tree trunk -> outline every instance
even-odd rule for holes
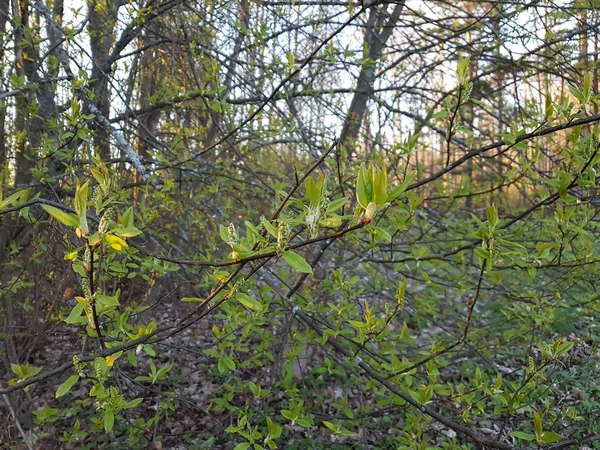
[[[582,79],[588,69],[589,65],[588,33],[588,29],[587,10],[582,8],[580,15],[580,53],[579,57],[580,63],[580,68],[582,72]]]
[[[146,36],[143,40],[143,46],[151,46],[143,54],[140,60],[140,67],[141,79],[139,89],[139,107],[142,109],[151,105],[150,99],[154,95],[164,79],[166,75],[165,66],[158,52],[158,48],[150,45],[154,43]],[[151,143],[157,134],[158,121],[160,117],[160,110],[154,110],[148,114],[138,118],[139,127],[137,145],[137,152],[143,160],[150,158]],[[134,190],[134,205],[144,201],[140,187],[136,186]],[[136,185],[142,182],[141,174],[135,170],[135,180]]]
[[[61,174],[63,166],[57,151],[47,160],[37,158],[37,153],[46,139],[50,142],[57,138],[57,130],[50,127],[49,124],[56,121],[58,113],[54,95],[54,86],[50,83],[40,83],[42,70],[36,41],[32,38],[24,39],[25,31],[29,25],[29,6],[24,0],[12,0],[13,16],[21,26],[14,26],[15,48],[19,49],[16,56],[14,69],[16,74],[25,78],[31,84],[37,84],[36,90],[21,93],[15,97],[16,108],[14,125],[15,181],[15,185],[29,185],[32,180],[31,169],[37,164],[47,164],[47,176],[54,178]],[[30,224],[22,219],[6,221],[6,225],[0,229],[0,264],[4,263],[5,251],[15,239],[19,238],[18,247],[24,248],[33,236],[32,232],[21,234]],[[50,54],[55,56],[62,37],[53,32],[49,24],[48,31],[49,45],[52,50]],[[57,21],[62,20],[63,8],[63,0],[56,0],[52,12]],[[58,68],[51,61],[48,74],[55,77],[58,73]],[[34,33],[27,34],[40,36],[39,30]],[[30,113],[30,108],[35,109],[35,113]]]
[[[353,97],[344,122],[340,138],[340,142],[346,147],[348,159],[351,159],[359,132],[362,125],[367,107],[367,102],[371,98],[375,79],[375,64],[381,58],[383,50],[404,8],[405,0],[400,0],[396,4],[392,12],[388,13],[383,7],[370,9],[365,29],[364,50],[363,64],[355,87],[356,91]]]
[[[6,113],[6,103],[4,100],[0,100],[0,183],[3,183],[8,174],[7,174],[5,165],[7,160],[7,152],[5,123]],[[3,36],[6,29],[6,24],[8,20],[10,7],[10,0],[0,0],[0,37]],[[5,40],[0,38],[0,61],[4,61],[5,51],[4,51],[6,44]],[[5,74],[0,73],[3,77]],[[5,89],[7,86],[3,86]]]
[[[33,166],[33,155],[30,154],[30,147],[27,143],[26,136],[29,128],[28,119],[29,93],[23,92],[16,97],[15,144],[15,182],[17,185],[22,184],[29,184],[31,180],[31,169]],[[28,79],[32,76],[31,72],[34,68],[33,62],[35,57],[31,40],[23,39],[24,33],[24,29],[29,27],[29,6],[22,0],[13,0],[13,16],[20,26],[14,26],[14,36],[16,52],[15,73],[20,77],[27,77]]]
[[[114,26],[116,21],[119,4],[111,0],[94,0],[88,2],[89,14],[89,23],[88,28],[89,32],[93,66],[91,71],[92,87],[95,97],[95,105],[104,117],[108,118],[110,114],[111,93],[107,73],[110,69],[108,64],[111,48],[114,38]],[[99,126],[95,131],[94,142],[97,154],[104,160],[110,159],[109,131]]]

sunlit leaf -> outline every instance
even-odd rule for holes
[[[80,315],[84,310],[87,303],[85,302],[81,302],[74,306],[69,315],[65,320],[66,323],[71,324],[76,324],[83,323],[87,322],[87,317]]]
[[[515,431],[515,432],[510,433],[515,437],[528,441],[533,441],[535,438],[535,436],[527,433]]]
[[[244,293],[238,293],[235,297],[244,307],[257,311],[262,311],[262,307],[261,303]]]
[[[107,409],[104,413],[104,420],[103,422],[105,431],[108,433],[113,429],[114,423],[114,413],[111,409]]]
[[[42,204],[42,208],[52,217],[60,222],[65,225],[70,226],[75,228],[79,227],[79,218],[75,214],[67,213],[55,207],[50,205]]]
[[[565,438],[561,435],[557,433],[549,431],[542,433],[541,441],[545,443],[553,443],[561,440]]]
[[[112,233],[119,235],[119,236],[127,238],[128,237],[133,237],[141,234],[142,232],[138,229],[134,227],[127,227],[125,228],[119,228],[112,230]]]
[[[79,375],[72,375],[64,382],[59,386],[56,392],[55,397],[58,398],[64,395],[70,391],[72,387],[76,384],[79,379]]]
[[[359,169],[358,174],[356,186],[356,192],[357,200],[360,206],[366,208],[371,200],[372,187],[368,174],[367,170],[364,166]]]
[[[111,248],[118,251],[125,249],[129,247],[125,240],[113,234],[108,233],[105,237]]]
[[[295,252],[291,251],[287,251],[283,254],[283,258],[288,265],[299,272],[312,274],[313,272],[312,268],[302,256]]]
[[[378,205],[382,205],[386,202],[388,197],[387,192],[387,173],[385,167],[378,171],[375,176],[373,183],[373,201]]]

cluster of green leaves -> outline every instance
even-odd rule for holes
[[[77,185],[74,198],[74,214],[47,204],[41,206],[53,219],[74,230],[82,246],[67,249],[64,259],[71,262],[73,271],[81,277],[84,296],[75,296],[76,304],[64,319],[67,324],[84,326],[88,337],[99,340],[102,346],[113,347],[141,337],[154,331],[156,327],[153,321],[147,325],[135,325],[131,320],[131,315],[141,313],[145,308],[133,306],[122,308],[119,301],[120,290],[111,293],[105,292],[105,287],[116,271],[114,265],[128,266],[124,271],[127,279],[130,272],[128,260],[131,250],[126,240],[142,234],[134,225],[133,208],[129,207],[123,214],[115,219],[115,195],[111,186],[111,176],[107,168],[98,158],[89,172],[97,183],[92,194],[90,180]],[[116,361],[124,354],[122,350],[105,357],[98,357],[94,361],[82,363],[74,356],[77,374],[68,377],[57,389],[56,398],[63,397],[80,382],[84,385],[91,385],[88,396],[94,399],[94,407],[101,415],[105,432],[111,432],[115,424],[115,418],[121,411],[135,407],[142,402],[142,398],[126,400],[118,387],[110,381],[114,375],[112,369]],[[127,356],[131,365],[137,366],[136,354],[143,349],[149,356],[155,356],[155,350],[148,344],[140,344],[137,349],[128,351]],[[150,377],[138,377],[139,381],[157,382],[172,366],[165,366],[157,370],[152,362]],[[22,371],[20,380],[35,375],[34,371]],[[94,206],[95,214],[90,216],[89,206]],[[91,227],[90,218],[97,221],[97,226]]]
[[[319,228],[326,229],[337,228],[341,226],[343,220],[351,220],[352,216],[341,216],[335,213],[343,208],[348,201],[347,197],[342,197],[332,200],[328,198],[325,179],[322,175],[316,183],[312,177],[308,177],[305,186],[305,202],[294,198],[290,199],[289,206],[279,218],[273,220],[269,220],[262,216],[259,224],[255,225],[249,221],[245,221],[245,233],[241,236],[233,223],[226,227],[221,224],[219,233],[222,240],[230,246],[232,250],[230,256],[232,260],[239,261],[250,258],[255,258],[275,252],[293,269],[305,273],[312,273],[312,268],[301,255],[289,248],[291,238],[298,234],[293,231],[299,227],[306,229],[310,237],[315,238]],[[286,192],[281,193],[285,198]]]
[[[349,234],[321,284],[309,283],[291,301],[263,280],[235,281],[211,298],[211,305],[219,305],[211,317],[211,326],[198,332],[209,335],[211,343],[200,352],[208,362],[201,370],[220,387],[212,395],[209,410],[233,416],[225,440],[236,440],[236,450],[271,448],[318,426],[342,440],[356,439],[360,428],[387,433],[382,447],[431,450],[432,419],[371,379],[357,375],[356,360],[340,358],[328,349],[330,341],[343,344],[421,406],[443,401],[452,404],[453,418],[475,426],[491,419],[507,425],[507,435],[541,445],[558,441],[568,434],[559,428],[573,426],[579,433],[595,431],[582,423],[581,412],[594,406],[559,408],[560,388],[548,384],[552,378],[568,378],[567,364],[576,342],[599,341],[594,331],[573,329],[573,320],[594,321],[598,316],[597,296],[584,284],[595,281],[594,265],[598,253],[596,212],[580,203],[573,188],[595,189],[598,129],[588,134],[576,127],[569,133],[563,161],[548,180],[530,188],[534,202],[558,193],[558,204],[534,211],[520,227],[504,227],[515,206],[510,198],[500,196],[494,204],[486,205],[484,218],[471,213],[472,220],[465,218],[459,202],[448,201],[448,211],[432,220],[421,207],[424,195],[407,191],[413,176],[388,181],[388,161],[352,166],[349,172],[355,179],[356,203],[334,187],[332,172],[304,181],[302,197],[294,195],[274,219],[266,219],[268,207],[253,204],[245,210],[223,194],[236,188],[221,181],[197,189],[188,200],[200,203],[214,196],[227,226],[210,224],[198,211],[186,211],[171,180],[167,179],[163,191],[146,194],[149,206],[137,205],[136,218],[148,227],[135,226],[133,207],[101,160],[94,159],[89,178],[76,184],[72,209],[42,204],[48,215],[72,231],[65,247],[65,259],[82,281],[82,293],[61,319],[107,349],[156,332],[156,323],[139,324],[139,315],[146,308],[122,299],[118,281],[167,274],[174,266],[142,256],[132,241],[143,236],[142,229],[159,234],[166,248],[178,248],[172,232],[180,229],[179,218],[185,217],[196,226],[182,230],[188,240],[204,244],[196,259],[219,266],[200,273],[189,270],[203,293],[210,293],[233,273],[220,267],[271,258],[285,262],[274,267],[273,278],[285,281],[295,273],[313,274],[313,268],[299,250],[318,239],[324,240],[352,226],[364,226],[367,233]],[[151,418],[138,417],[120,428],[120,418],[143,401],[139,396],[128,401],[115,382],[115,368],[128,363],[138,383],[169,389],[178,370],[173,362],[158,364],[158,346],[147,343],[84,363],[74,359],[76,372],[61,383],[54,394],[62,409],[45,406],[35,413],[38,426],[66,422],[68,411],[75,415],[62,439],[73,443],[95,433],[99,443],[106,433],[119,433],[135,445],[145,444],[143,433],[175,410],[175,401],[167,390]],[[468,102],[473,85],[468,79],[468,59],[457,61],[458,96],[434,117],[445,121],[448,141],[458,132],[473,133],[457,119],[459,108]],[[523,139],[525,128],[515,127],[503,137],[504,145],[531,158],[522,168],[528,169],[540,155]],[[471,307],[481,286],[482,290],[469,336],[469,350],[445,351],[465,328],[465,303]],[[555,113],[573,120],[581,114],[573,105],[554,105],[549,99],[544,120],[551,121]],[[589,77],[582,87],[570,89],[585,111],[598,99],[590,92]],[[296,308],[316,318],[322,333],[300,325],[290,327]],[[12,385],[37,375],[41,369],[14,363]],[[0,200],[0,210],[29,201],[27,189]],[[320,349],[299,377],[295,366],[307,349]],[[418,132],[398,146],[403,155],[410,155],[417,146]],[[394,417],[365,422],[363,415],[381,407]],[[274,183],[275,198],[264,202],[270,207],[287,197],[283,183]],[[68,116],[74,127],[86,119],[75,101]],[[440,185],[440,194],[472,192],[468,182],[455,190]],[[387,256],[386,268],[362,263],[369,257]],[[205,296],[184,296],[181,301],[207,305]],[[244,195],[258,204],[264,193],[254,188]],[[228,104],[215,98],[209,107],[222,114]],[[441,438],[444,448],[465,448],[457,440]],[[553,269],[562,265],[574,270],[557,274]],[[88,131],[79,127],[77,138],[86,139]],[[337,386],[332,399],[327,397],[329,386]],[[566,293],[563,283],[575,286],[572,294]],[[434,228],[442,237],[426,238]],[[293,58],[288,58],[289,71],[296,67]],[[270,377],[279,362],[279,375]],[[272,331],[284,329],[286,338]],[[451,331],[438,337],[437,329]]]

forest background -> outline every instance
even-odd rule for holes
[[[600,448],[600,402],[597,325],[600,205],[597,176],[600,161],[598,71],[600,4],[597,0],[444,1],[225,0],[0,0],[0,424],[0,448],[305,449],[527,449]]]

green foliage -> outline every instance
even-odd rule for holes
[[[312,268],[306,261],[303,257],[294,251],[289,250],[283,253],[283,258],[286,262],[288,264],[295,270],[300,272],[312,274],[313,272]]]
[[[84,29],[68,18],[53,27],[53,12],[36,5],[35,19],[12,18],[7,58],[0,66],[7,83],[0,97],[0,162],[0,269],[1,332],[9,374],[0,386],[19,411],[17,422],[29,407],[35,421],[25,424],[25,436],[10,435],[9,447],[26,437],[43,448],[232,448],[236,450],[290,448],[470,449],[485,437],[490,445],[541,447],[600,433],[597,354],[600,311],[597,294],[599,145],[597,67],[567,36],[584,39],[573,19],[599,5],[581,1],[573,12],[567,5],[469,3],[467,15],[455,5],[437,1],[427,13],[399,2],[308,5],[194,1],[181,10],[167,2],[146,6],[105,3],[80,13]],[[514,62],[505,50],[522,44],[514,25],[542,13],[547,37],[529,36],[540,45]],[[80,42],[91,38],[92,62]],[[405,36],[415,38],[408,51],[403,48]]]
[[[43,368],[37,368],[31,367],[29,363],[24,365],[11,363],[11,368],[12,372],[17,375],[17,378],[11,378],[9,381],[9,385],[14,385],[18,383],[26,380],[33,377],[39,373]],[[29,386],[25,387],[25,391],[29,391]]]
[[[356,194],[359,205],[368,211],[371,203],[373,203],[378,206],[384,205],[388,198],[387,189],[387,173],[385,167],[379,170],[377,170],[371,163],[368,169],[362,165],[360,169],[359,168],[356,189]]]

